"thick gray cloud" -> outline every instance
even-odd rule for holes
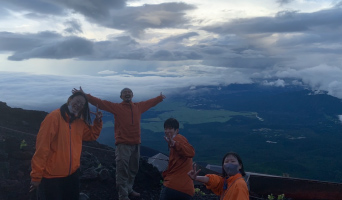
[[[8,51],[15,52],[7,59],[18,61],[33,58],[63,59],[72,58],[77,58],[83,60],[104,60],[121,59],[144,60],[165,60],[169,61],[182,60],[197,60],[203,57],[192,49],[179,44],[180,48],[177,50],[168,50],[167,47],[155,50],[141,47],[137,41],[128,36],[121,36],[105,41],[94,42],[86,39],[74,36],[70,36],[66,37],[54,32],[43,32],[35,34],[17,34],[5,32],[0,32],[0,51]],[[195,32],[177,37],[173,37],[163,40],[166,41],[178,41],[196,34]]]
[[[94,51],[92,55],[82,57],[81,59],[90,60],[104,60],[121,59],[144,60],[149,52],[150,50],[141,47],[139,43],[135,40],[129,36],[121,36],[119,37],[109,39],[111,40],[96,42],[94,44]]]
[[[73,36],[71,37],[64,37],[59,34],[52,32],[43,32],[36,34],[16,34],[5,32],[0,32],[0,51],[14,51],[13,55],[9,56],[8,60],[14,60],[18,61],[33,58],[40,58],[61,59],[72,58],[91,54],[93,50],[93,43],[85,39],[78,37]]]
[[[71,34],[76,33],[80,33],[84,32],[82,30],[82,26],[80,22],[78,20],[74,19],[73,20],[69,20],[65,22],[65,24],[67,27],[68,28],[64,29],[64,31]]]
[[[106,20],[111,17],[110,12],[114,9],[120,9],[126,6],[126,0],[95,0],[97,1],[89,0],[59,0],[57,1],[53,0],[49,0],[50,2],[55,3],[61,5],[78,13],[80,13],[86,17],[88,17],[95,20],[96,21],[101,21]]]
[[[220,34],[249,34],[272,33],[286,33],[305,32],[309,32],[313,31],[318,28],[326,28],[330,29],[335,28],[341,28],[342,24],[342,8],[336,7],[331,9],[323,10],[311,13],[302,13],[291,11],[286,11],[280,12],[274,17],[261,17],[242,19],[237,19],[227,23],[221,24],[205,27],[203,29],[208,31],[213,32]]]
[[[184,40],[188,39],[192,37],[200,35],[196,32],[190,32],[188,33],[182,34],[174,36],[169,37],[160,41],[159,44],[159,45],[163,45],[168,43],[172,43],[172,44],[176,43],[180,43]]]
[[[68,10],[81,14],[92,23],[95,23],[102,26],[115,29],[124,30],[130,32],[133,36],[138,37],[143,33],[145,29],[152,28],[169,28],[184,27],[190,22],[185,16],[185,11],[195,9],[195,6],[184,3],[165,3],[153,5],[147,4],[143,6],[131,7],[126,7],[126,0],[100,0],[96,1],[90,0],[60,0],[56,1],[52,0],[33,0],[29,1],[13,0],[0,0],[0,2],[4,2],[4,7],[17,11],[26,11],[31,12],[26,15],[33,17],[43,17],[39,14],[56,15],[61,15],[67,13]],[[66,30],[70,31],[71,29]]]
[[[36,48],[42,46],[48,42],[53,42],[53,41],[61,39],[63,37],[59,34],[54,32],[45,31],[47,32],[42,32],[34,34],[29,33],[25,34],[16,33],[4,32],[0,32],[0,51],[11,51],[18,52],[29,51],[34,48]]]
[[[189,19],[185,18],[185,11],[196,8],[194,6],[183,3],[162,3],[164,4],[151,5],[147,5],[136,7],[126,7],[123,9],[113,11],[108,19],[99,21],[100,20],[92,18],[98,23],[104,26],[121,30],[125,30],[131,33],[133,36],[138,37],[143,33],[145,29],[152,28],[180,28],[185,26],[189,23]]]
[[[217,66],[228,67],[237,68],[241,68],[262,69],[268,68],[272,67],[278,63],[279,63],[280,59],[268,57],[262,58],[252,58],[239,56],[239,57],[234,58],[230,58],[218,57],[217,59],[209,60],[211,59],[205,60],[201,63],[205,65]]]
[[[72,58],[91,54],[93,46],[93,44],[92,43],[82,38],[76,37],[69,37],[64,40],[58,41],[57,42],[48,44],[42,47],[38,47],[34,48],[29,51],[25,52],[18,52],[8,58],[11,60],[22,60],[30,58],[46,58],[61,59]]]
[[[164,50],[160,50],[156,52],[150,57],[150,58],[154,60],[175,61],[178,60],[198,60],[203,58],[201,55],[193,51],[172,51]]]
[[[288,4],[292,2],[293,1],[295,0],[276,0],[277,3],[281,5]]]
[[[324,63],[334,66],[341,66],[339,56],[342,49],[342,37],[340,36],[342,31],[342,8],[336,6],[332,8],[311,13],[288,12],[286,11],[278,13],[275,17],[261,17],[242,19],[237,19],[227,23],[209,26],[204,28],[205,30],[216,33],[222,36],[219,40],[212,40],[209,45],[215,46],[214,51],[223,52],[212,59],[206,55],[203,64],[209,65],[233,67],[244,67],[266,69],[282,66],[285,67],[298,67],[296,68],[310,67]],[[204,49],[213,49],[206,46]],[[223,35],[234,35],[229,37]]]

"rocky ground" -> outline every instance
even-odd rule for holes
[[[25,139],[27,146],[20,148],[21,141],[27,137],[7,130],[0,129],[0,200],[19,200],[36,199],[35,193],[28,193],[30,181],[29,172],[30,174],[30,162],[34,152],[34,140]],[[114,149],[100,144],[96,142],[88,142],[84,144],[81,159],[80,191],[84,194],[82,196],[84,200],[88,199],[95,200],[113,200],[118,199],[115,184],[115,158]],[[162,177],[158,170],[144,160],[140,161],[140,169],[135,181],[135,190],[141,194],[141,198],[134,198],[132,199],[151,200],[155,200],[159,198]],[[217,199],[216,196],[212,195],[203,187],[199,187],[198,192],[194,199]]]

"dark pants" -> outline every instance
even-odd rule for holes
[[[160,195],[160,199],[158,200],[190,200],[192,198],[191,196],[187,194],[170,188],[163,186],[163,188]]]
[[[38,199],[41,200],[79,200],[79,170],[76,171],[76,172],[66,177],[60,178],[43,178],[39,186],[38,191]]]

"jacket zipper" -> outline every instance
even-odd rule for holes
[[[130,104],[131,113],[132,121],[132,126],[134,123],[133,118],[133,114],[132,105]]]
[[[72,152],[71,137],[71,123],[69,123],[69,130],[70,144],[70,161],[69,172],[69,176],[71,172],[72,160]]]

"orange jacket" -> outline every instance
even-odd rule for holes
[[[159,96],[146,101],[135,103],[129,103],[123,102],[119,103],[115,103],[97,98],[87,94],[88,101],[93,105],[98,105],[98,109],[104,110],[113,114],[115,121],[114,119],[115,144],[127,144],[132,145],[141,143],[141,127],[140,129],[141,114],[143,113],[152,107],[163,101],[163,97]]]
[[[211,174],[205,176],[209,177],[209,181],[206,185],[207,189],[209,189],[214,193],[217,195],[221,196],[219,200],[249,200],[249,194],[246,182],[240,173],[228,178],[228,180],[222,177],[217,175]],[[224,190],[223,186],[225,181],[229,181],[227,183],[227,189]]]
[[[192,159],[195,155],[195,149],[190,145],[185,137],[179,134],[177,134],[173,139],[176,141],[175,146],[170,149],[170,153],[168,167],[163,173],[164,183],[163,181],[164,186],[193,196],[194,194],[194,186],[193,181],[187,174],[192,168],[193,161]]]
[[[81,119],[76,119],[70,124],[64,120],[59,109],[57,109],[47,115],[41,124],[36,141],[36,150],[31,162],[32,169],[31,174],[31,181],[39,181],[43,178],[54,178],[65,177],[75,172],[80,166],[80,159],[82,148],[82,140],[87,141],[96,140],[100,134],[102,127],[102,122],[98,122],[95,120],[93,126],[89,126]]]

